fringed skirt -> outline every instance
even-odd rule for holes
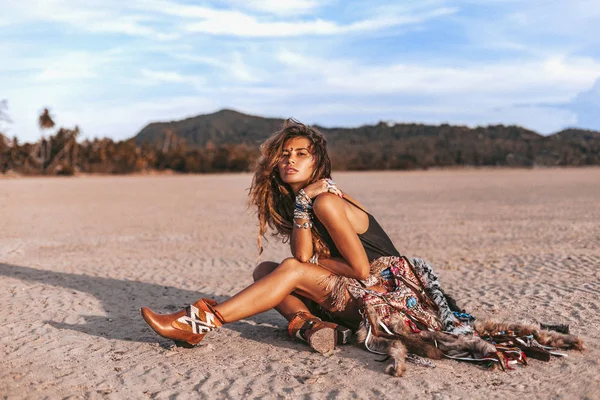
[[[390,256],[379,258],[371,262],[369,278],[361,281],[338,275],[327,275],[321,283],[330,292],[329,301],[333,306],[333,311],[344,309],[349,300],[349,296],[358,300],[361,307],[360,312],[364,314],[363,308],[368,305],[374,308],[383,324],[388,324],[392,315],[400,314],[411,331],[416,332],[422,330],[469,331],[469,327],[457,319],[450,308],[442,291],[437,277],[430,266],[423,259],[415,258],[410,261],[405,257]]]
[[[393,367],[387,371],[394,375],[401,375],[404,371],[404,360],[413,361],[423,365],[428,365],[420,356],[431,358],[445,357],[462,360],[476,361],[511,369],[512,364],[526,364],[526,355],[544,360],[551,355],[563,355],[552,351],[555,348],[572,349],[583,349],[581,339],[571,335],[541,330],[531,325],[484,322],[474,323],[474,318],[463,311],[452,310],[442,290],[438,279],[431,266],[422,259],[391,256],[378,258],[371,263],[369,277],[362,281],[336,275],[327,275],[321,282],[329,293],[330,312],[344,310],[352,298],[358,301],[362,322],[358,334],[360,343],[364,343],[367,350],[380,354],[386,354],[394,359]]]

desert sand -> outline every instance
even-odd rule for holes
[[[231,324],[211,333],[194,349],[176,348],[148,328],[138,313],[143,304],[161,312],[171,312],[204,296],[222,301],[252,282],[251,273],[257,261],[257,218],[245,205],[251,174],[1,179],[0,184],[0,398],[111,398],[115,399],[174,398],[412,398],[427,399],[498,398],[505,399],[540,398],[545,399],[600,398],[600,168],[515,170],[501,169],[395,172],[333,173],[340,187],[362,201],[383,226],[403,255],[423,257],[435,266],[445,288],[465,308],[479,318],[569,324],[572,333],[582,336],[588,349],[546,362],[531,360],[529,366],[506,372],[485,370],[473,364],[441,359],[433,369],[410,364],[404,378],[386,376],[380,358],[355,346],[342,346],[328,357],[312,352],[307,346],[287,336],[285,320],[273,311]],[[281,260],[290,255],[287,246],[271,237],[261,260]]]

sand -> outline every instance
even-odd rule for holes
[[[0,179],[0,398],[258,398],[408,398],[431,399],[487,398],[543,398],[547,399],[600,398],[600,168],[583,169],[484,170],[437,170],[418,172],[334,173],[340,187],[364,202],[405,255],[423,257],[435,265],[443,284],[459,303],[478,317],[533,322],[565,323],[586,341],[587,350],[545,362],[532,360],[529,366],[507,372],[482,370],[476,365],[448,360],[437,361],[435,370],[410,364],[404,378],[387,377],[378,357],[352,345],[339,348],[330,357],[314,353],[305,345],[287,337],[285,320],[273,311],[234,323],[212,333],[195,349],[176,348],[148,328],[138,314],[142,305],[169,313],[202,296],[223,300],[251,283],[251,274],[257,259],[255,215],[245,207],[250,174]],[[281,260],[289,255],[288,248],[271,238],[262,260]]]

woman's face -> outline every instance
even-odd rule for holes
[[[282,181],[289,184],[293,187],[299,184],[304,184],[312,177],[315,167],[314,157],[312,153],[312,143],[307,137],[296,137],[287,140],[284,144],[279,160],[278,165],[279,174]]]

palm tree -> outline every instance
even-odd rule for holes
[[[50,129],[54,127],[56,125],[55,124],[49,112],[48,108],[44,108],[44,109],[38,120],[40,129],[42,130],[46,129]]]
[[[71,147],[70,156],[71,166],[75,169],[77,163],[79,146],[77,142],[77,138],[80,134],[80,130],[78,126],[76,125],[74,131],[73,129],[70,137]]]
[[[50,152],[50,140],[46,141],[43,134],[44,130],[54,128],[55,124],[49,112],[48,108],[44,108],[43,112],[39,117],[38,122],[40,129],[42,132],[42,137],[40,143],[40,152],[41,170],[44,171],[44,165],[46,162]]]
[[[56,135],[53,136],[56,147],[56,152],[48,161],[45,171],[52,174],[62,170],[62,174],[66,173],[65,168],[68,168],[68,173],[69,175],[75,172],[76,168],[78,145],[76,139],[80,132],[79,127],[76,125],[74,129],[61,128]]]
[[[7,100],[0,100],[0,134],[5,134],[4,129],[4,123],[10,123],[12,122],[8,115],[7,111],[8,107],[8,104]]]

